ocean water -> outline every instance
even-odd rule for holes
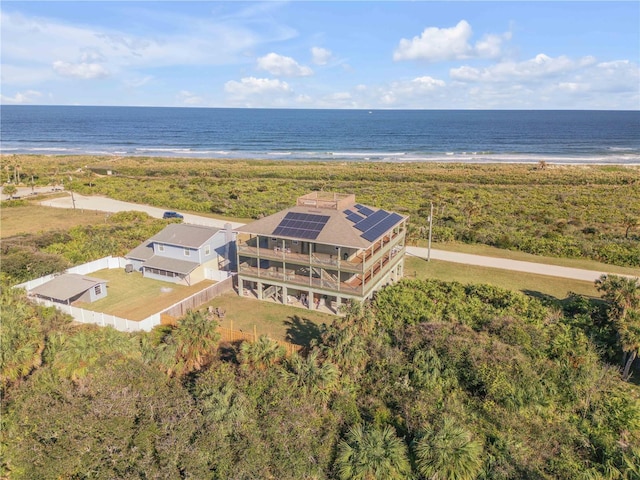
[[[235,109],[55,106],[5,106],[0,107],[0,149],[2,153],[59,154],[83,154],[125,156],[159,156],[172,157],[286,159],[352,161],[360,160],[410,162],[416,161],[493,163],[508,162],[546,162],[569,164],[640,164],[640,111],[557,111],[359,110]]]

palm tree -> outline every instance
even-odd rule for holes
[[[204,388],[199,394],[202,411],[204,419],[211,425],[215,425],[217,432],[223,432],[227,435],[238,429],[249,420],[249,401],[243,393],[238,391],[230,384],[226,383],[221,388],[211,387]]]
[[[326,397],[337,384],[339,376],[338,368],[332,363],[328,361],[320,363],[318,359],[318,351],[314,350],[305,358],[295,353],[288,362],[289,371],[285,375],[295,383],[299,387],[310,393],[318,393],[322,396]]]
[[[99,339],[95,331],[86,330],[76,334],[63,340],[63,344],[54,361],[54,368],[59,371],[62,375],[76,381],[88,375],[90,370],[98,361],[102,356],[99,345]]]
[[[373,426],[367,427],[358,424],[350,429],[345,439],[339,443],[335,466],[339,478],[345,480],[391,480],[409,478],[411,471],[406,446],[402,440],[398,438],[393,427],[387,425],[381,430]]]
[[[482,446],[479,442],[472,440],[470,433],[457,425],[451,417],[445,417],[442,427],[438,430],[430,429],[416,443],[414,448],[417,466],[419,473],[429,480],[471,480],[476,478],[481,471],[483,465],[482,456]]]
[[[42,363],[42,355],[45,345],[45,337],[41,323],[34,310],[28,303],[22,291],[10,288],[2,288],[0,303],[2,307],[2,334],[0,338],[0,387],[5,387],[10,383],[14,382],[27,375]]]
[[[2,192],[9,197],[7,199],[11,199],[13,195],[17,192],[17,188],[14,184],[9,184],[2,187]]]
[[[185,316],[179,321],[175,336],[177,343],[177,348],[176,353],[177,359],[181,364],[181,370],[183,374],[198,370],[208,363],[220,338],[216,323],[208,319],[202,312],[198,311],[189,310]]]
[[[261,335],[255,343],[245,342],[240,346],[240,361],[246,365],[251,365],[259,369],[264,369],[280,361],[285,355],[285,348],[265,335]]]
[[[625,277],[614,275],[603,275],[595,281],[596,289],[605,293],[601,296],[610,303],[611,307],[609,313],[610,319],[616,328],[623,351],[622,366],[622,376],[624,380],[628,380],[631,367],[640,350],[640,284],[638,278]]]

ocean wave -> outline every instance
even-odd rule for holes
[[[330,155],[336,157],[389,157],[403,156],[406,155],[406,152],[326,152]]]
[[[164,152],[185,153],[189,153],[193,151],[192,149],[188,148],[182,148],[160,147],[140,147],[135,149],[135,151],[146,152]]]

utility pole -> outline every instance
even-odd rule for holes
[[[430,206],[429,225],[428,246],[428,252],[427,261],[430,261],[431,251],[432,232],[433,212],[433,202],[430,202]]]

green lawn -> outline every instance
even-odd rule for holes
[[[408,256],[405,259],[405,277],[422,279],[433,278],[444,281],[457,281],[464,284],[471,283],[485,283],[513,290],[519,290],[532,295],[549,295],[561,300],[567,297],[568,291],[592,297],[600,296],[593,283],[556,277],[532,274],[486,267],[474,266],[435,260],[428,262],[424,259]]]
[[[636,268],[611,265],[587,259],[580,259],[540,256],[518,251],[502,249],[480,244],[468,244],[453,242],[448,243],[435,243],[431,245],[433,249],[501,258],[545,264],[613,273],[640,276],[640,269]],[[427,242],[421,239],[416,246],[427,247]]]
[[[257,335],[265,334],[272,338],[302,345],[308,344],[310,340],[317,337],[319,333],[319,326],[323,323],[329,324],[336,318],[331,315],[308,310],[301,308],[247,298],[240,297],[234,292],[228,292],[206,304],[214,307],[220,307],[226,311],[225,317],[220,321],[223,327],[253,333],[255,328]]]
[[[107,297],[92,303],[81,303],[77,305],[84,309],[106,313],[133,320],[142,320],[153,314],[158,312],[201,290],[216,282],[204,281],[192,286],[186,286],[145,278],[139,272],[125,273],[124,269],[108,269],[91,273],[89,276],[107,280]]]

